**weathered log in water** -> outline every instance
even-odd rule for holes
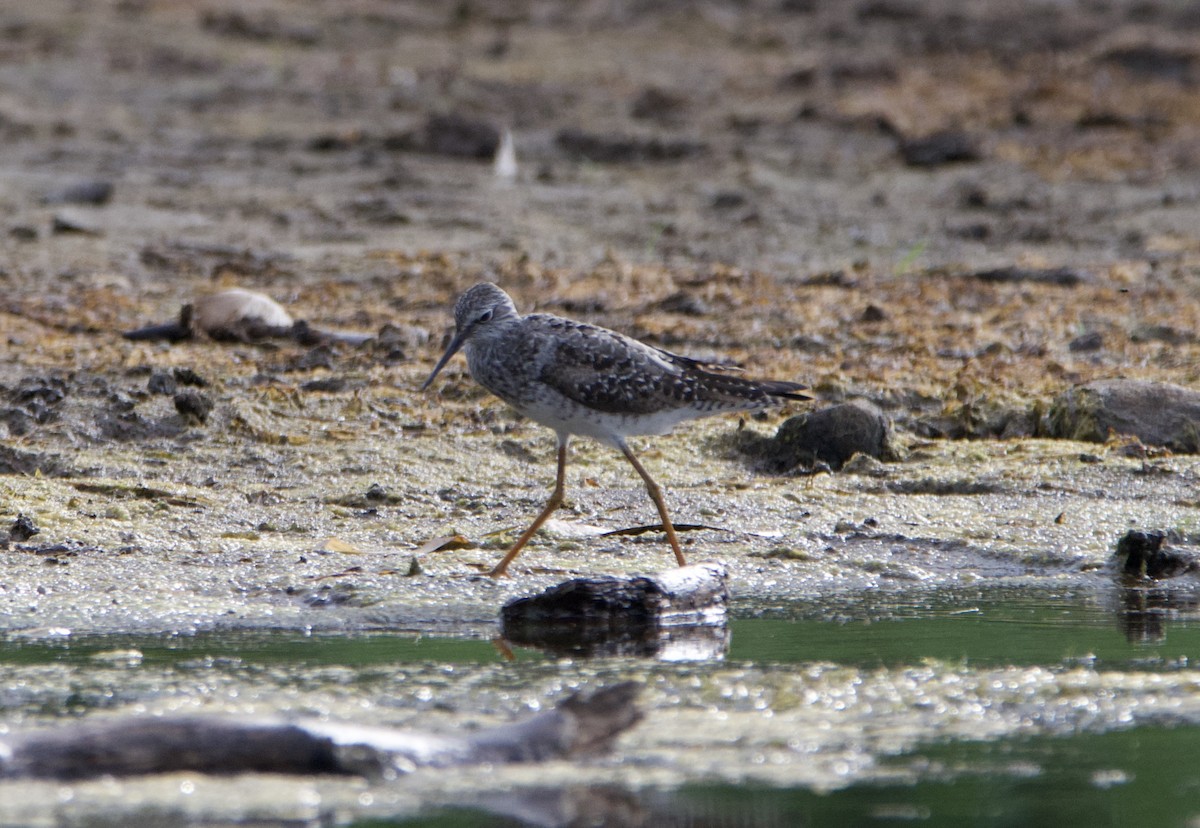
[[[647,576],[606,576],[572,579],[538,594],[509,601],[502,610],[502,635],[510,643],[577,655],[628,655],[676,660],[722,656],[728,642],[724,616],[729,598],[724,565],[711,563],[673,569]]]
[[[411,771],[419,767],[445,767],[470,764],[536,762],[595,754],[609,749],[617,736],[637,723],[643,715],[634,702],[639,686],[633,682],[626,682],[588,694],[576,693],[551,710],[522,721],[465,735],[422,733],[385,728],[312,721],[282,722],[195,717],[181,718],[133,718],[16,734],[0,742],[0,778],[27,777],[78,779],[104,775],[125,776],[185,771],[224,775],[250,773],[371,775]]]

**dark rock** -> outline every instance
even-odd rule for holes
[[[362,133],[352,132],[330,132],[313,136],[305,143],[305,148],[312,152],[339,152],[355,148],[363,143],[364,137]]]
[[[172,395],[176,393],[178,385],[177,381],[172,374],[164,370],[157,370],[152,373],[147,382],[147,389],[151,394],[164,395]]]
[[[678,119],[686,104],[686,100],[681,96],[663,90],[656,87],[648,87],[637,96],[630,107],[630,113],[633,118],[638,119],[652,120],[661,123],[669,123]]]
[[[773,460],[781,471],[800,466],[809,467],[820,461],[838,469],[855,454],[860,453],[879,459],[893,459],[894,453],[891,444],[891,426],[886,416],[873,404],[864,400],[854,400],[790,418],[781,425],[773,441]]]
[[[203,30],[213,35],[259,42],[281,41],[303,46],[310,46],[319,43],[321,34],[320,29],[311,25],[302,25],[283,21],[273,13],[265,13],[254,16],[250,16],[240,11],[223,11],[207,10],[200,17],[200,25]]]
[[[685,291],[679,291],[667,297],[658,303],[658,307],[661,311],[690,316],[705,316],[711,313],[712,309],[704,300],[692,293]]]
[[[1068,267],[1052,268],[1027,268],[1011,266],[1007,267],[977,271],[971,274],[975,278],[988,283],[1006,283],[1027,282],[1065,286],[1074,286],[1088,280],[1087,273]]]
[[[490,159],[494,157],[500,142],[500,130],[489,122],[455,113],[431,115],[425,125],[419,143],[420,149],[429,153],[461,158]]]
[[[301,384],[300,389],[307,393],[321,392],[328,393],[338,393],[346,389],[349,384],[345,378],[341,377],[328,377],[319,379],[308,381]]]
[[[869,323],[874,323],[886,320],[888,316],[884,310],[875,304],[870,304],[864,310],[860,317],[861,321]]]
[[[622,163],[671,161],[691,158],[703,153],[707,146],[700,142],[681,140],[669,140],[656,137],[639,137],[615,135],[601,135],[576,129],[563,129],[556,135],[556,143],[563,151],[574,158],[595,163]]]
[[[40,533],[32,518],[24,514],[18,514],[17,518],[10,527],[7,539],[11,542],[23,542]]]
[[[1194,342],[1196,337],[1188,331],[1182,331],[1169,325],[1153,323],[1144,323],[1136,326],[1130,333],[1130,339],[1134,342],[1142,342],[1155,341],[1164,342],[1168,344],[1177,345]]]
[[[205,423],[213,409],[214,405],[211,399],[198,391],[187,390],[175,394],[174,403],[177,412],[187,421],[194,424],[201,424]]]
[[[0,443],[0,475],[31,475],[40,474],[44,476],[65,477],[75,476],[79,473],[57,455],[40,454],[23,451]]]
[[[1090,352],[1100,350],[1103,346],[1103,337],[1101,333],[1096,331],[1092,331],[1079,336],[1074,339],[1069,343],[1068,347],[1071,352]]]
[[[39,236],[37,228],[29,225],[15,225],[10,227],[8,233],[9,237],[17,241],[28,242],[37,240]]]
[[[1113,557],[1121,575],[1131,580],[1156,580],[1172,578],[1189,573],[1200,573],[1200,557],[1196,552],[1171,546],[1163,546],[1168,536],[1162,531],[1131,530],[1119,539]]]
[[[372,349],[386,365],[407,361],[409,353],[426,344],[430,338],[427,330],[413,326],[388,323],[381,328],[372,342]]]
[[[199,387],[207,387],[209,382],[200,375],[194,370],[188,367],[175,367],[172,372],[173,378],[181,385]]]
[[[858,18],[865,21],[873,19],[886,21],[901,22],[911,21],[920,19],[922,15],[922,9],[919,4],[910,0],[868,0],[859,6],[857,13]]]
[[[107,204],[111,199],[114,189],[113,185],[110,181],[98,180],[86,180],[70,184],[46,195],[43,200],[45,204],[81,204],[98,206]]]
[[[1186,51],[1146,44],[1111,49],[1100,57],[1101,61],[1119,66],[1131,74],[1183,83],[1194,81],[1199,63],[1197,54],[1190,50]]]
[[[1126,379],[1096,381],[1068,389],[1052,403],[1048,416],[1048,431],[1050,436],[1066,439],[1105,442],[1111,433],[1136,436],[1144,444],[1166,447],[1180,453],[1200,453],[1200,392],[1168,383]]]
[[[737,191],[722,191],[715,194],[710,201],[710,205],[713,209],[720,210],[726,210],[735,209],[746,206],[748,202],[747,197],[742,193]]]
[[[902,138],[898,149],[905,163],[914,167],[932,167],[946,164],[977,161],[981,159],[981,152],[976,138],[960,130],[942,130],[920,138]]]

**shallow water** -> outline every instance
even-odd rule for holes
[[[424,635],[419,631],[346,635],[267,632],[156,636],[99,636],[27,641],[10,636],[0,644],[0,729],[63,723],[68,718],[179,713],[279,714],[440,730],[502,722],[558,700],[571,688],[631,678],[642,680],[646,722],[622,740],[616,758],[546,765],[421,771],[388,784],[380,780],[214,779],[185,774],[79,783],[0,783],[0,824],[197,823],[252,820],[378,824],[572,824],[584,815],[595,824],[700,824],[769,825],[919,822],[923,824],[1078,824],[1186,824],[1200,815],[1200,769],[1186,760],[1200,737],[1200,672],[1193,667],[1200,631],[1192,593],[1125,593],[1113,590],[926,590],[762,607],[737,605],[723,658],[683,663],[630,658],[568,659],[475,636]]]

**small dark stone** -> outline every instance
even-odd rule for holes
[[[327,345],[319,345],[306,352],[290,366],[290,370],[305,371],[321,368],[332,370],[334,362],[333,349]]]
[[[387,489],[378,483],[372,483],[365,493],[366,500],[372,502],[378,502],[387,500],[388,496]]]
[[[635,137],[619,135],[605,135],[584,132],[577,129],[563,129],[556,136],[557,146],[573,158],[598,163],[620,163],[672,161],[694,157],[706,151],[706,145],[700,142],[681,140],[670,140],[653,137]]]
[[[669,122],[677,119],[686,105],[686,101],[683,97],[656,87],[648,87],[637,96],[630,107],[630,113],[633,118],[657,121],[661,123]]]
[[[1087,274],[1079,270],[1067,267],[1051,268],[1027,268],[1010,266],[979,271],[970,274],[975,278],[987,283],[1009,283],[1026,282],[1057,285],[1067,287],[1077,285],[1088,280]]]
[[[1139,342],[1158,341],[1173,345],[1179,345],[1195,341],[1195,336],[1189,332],[1180,330],[1169,325],[1154,323],[1138,324],[1129,334],[1132,342]]]
[[[157,370],[152,373],[147,382],[147,389],[151,394],[166,395],[172,395],[176,393],[178,384],[173,375],[163,370]]]
[[[1100,350],[1103,346],[1103,337],[1101,333],[1096,331],[1092,331],[1075,338],[1069,343],[1068,347],[1071,352],[1090,352]]]
[[[174,397],[174,404],[177,411],[187,422],[195,424],[202,424],[206,422],[214,406],[213,402],[205,395],[195,390],[188,390],[177,393]]]
[[[972,136],[960,130],[942,130],[921,138],[901,140],[899,150],[905,163],[914,167],[932,167],[952,163],[968,162],[980,160],[981,154],[977,140]]]
[[[18,514],[17,518],[10,527],[8,537],[9,542],[22,542],[40,533],[32,518],[24,514]]]
[[[1147,44],[1113,49],[1102,55],[1101,60],[1119,66],[1130,74],[1184,83],[1195,79],[1198,61],[1197,57],[1191,50],[1185,51]]]
[[[774,439],[774,461],[781,470],[802,466],[810,467],[819,461],[840,469],[854,454],[859,453],[882,460],[892,458],[891,427],[886,416],[873,404],[864,400],[854,400],[790,418],[781,425]]]
[[[910,0],[868,0],[859,6],[857,13],[858,18],[865,21],[873,19],[894,22],[906,22],[919,19],[922,15],[922,10],[919,4]]]
[[[300,387],[302,391],[309,392],[320,392],[335,393],[343,391],[347,386],[347,382],[345,378],[339,377],[327,377],[302,383]]]
[[[494,157],[500,142],[500,130],[489,122],[455,113],[433,115],[426,121],[419,147],[425,152],[459,158],[488,159]]]
[[[104,180],[86,180],[71,184],[47,194],[43,200],[47,204],[67,204],[104,205],[110,201],[114,188],[111,182]]]
[[[744,206],[748,203],[748,199],[743,193],[736,191],[722,191],[715,194],[712,198],[710,204],[713,209],[722,210],[736,209]]]
[[[659,309],[665,312],[691,316],[704,316],[710,314],[712,309],[704,300],[692,293],[680,291],[669,296],[658,303]]]
[[[870,304],[864,310],[860,318],[862,322],[873,323],[880,322],[885,320],[889,317],[884,310],[875,304]]]
[[[984,241],[991,237],[993,229],[989,223],[981,222],[967,222],[947,226],[946,232],[949,236],[974,241]]]
[[[15,240],[24,242],[37,241],[39,234],[37,228],[29,225],[16,225],[9,228],[9,237]]]
[[[209,382],[200,375],[194,370],[188,367],[175,367],[172,373],[175,380],[181,385],[199,387],[207,387]]]

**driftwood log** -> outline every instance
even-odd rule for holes
[[[650,656],[668,659],[691,659],[721,657],[727,647],[726,611],[729,598],[725,566],[713,562],[674,569],[646,576],[606,576],[572,579],[536,595],[512,600],[502,608],[502,636],[512,644],[577,655],[621,655]]]
[[[638,685],[628,681],[590,694],[578,693],[562,701],[557,707],[525,720],[464,735],[449,735],[311,721],[284,722],[199,717],[177,718],[129,718],[97,724],[70,725],[5,737],[0,743],[0,778],[33,777],[69,780],[106,775],[123,776],[186,771],[225,775],[247,773],[374,775],[410,771],[418,768],[490,763],[537,762],[588,755],[609,750],[615,738],[643,717],[635,702]]]

